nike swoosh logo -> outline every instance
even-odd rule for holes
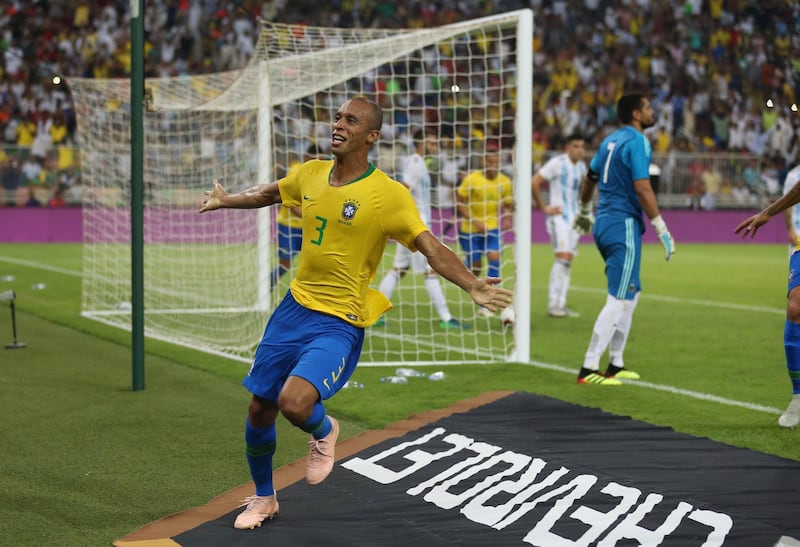
[[[305,200],[309,200],[311,199],[308,195],[304,195],[303,198]]]

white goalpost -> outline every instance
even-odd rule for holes
[[[347,98],[362,94],[376,99],[384,109],[384,128],[370,161],[399,180],[403,159],[412,152],[415,131],[435,132],[441,150],[425,160],[432,178],[432,231],[460,254],[454,192],[465,175],[482,167],[487,151],[501,150],[501,171],[512,180],[516,213],[502,235],[502,286],[515,289],[516,324],[506,327],[497,315],[479,318],[469,295],[442,279],[441,283],[451,314],[470,328],[443,328],[426,291],[423,275],[409,271],[398,283],[384,325],[368,328],[361,363],[384,364],[478,363],[530,360],[530,208],[533,15],[530,10],[521,10],[436,28],[420,29],[340,29],[262,22],[256,53],[244,69],[225,73],[147,80],[144,122],[144,289],[145,335],[246,362],[250,360],[272,310],[286,292],[297,258],[284,276],[273,275],[278,265],[276,210],[224,210],[198,215],[202,194],[216,177],[231,192],[280,178],[315,144],[327,152],[334,112]],[[130,329],[130,80],[70,79],[76,107],[82,167],[84,236],[82,315],[121,328]],[[391,241],[372,286],[376,287],[391,265],[396,246]]]

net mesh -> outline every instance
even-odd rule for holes
[[[144,277],[145,333],[150,336],[249,361],[271,311],[285,293],[293,272],[275,278],[278,264],[276,232],[278,210],[224,210],[198,215],[202,195],[216,177],[231,193],[284,176],[314,145],[327,153],[333,116],[344,100],[359,93],[375,98],[384,109],[384,128],[370,158],[376,166],[399,180],[417,128],[436,134],[440,150],[425,159],[431,176],[431,230],[459,253],[454,192],[467,173],[482,170],[485,155],[499,148],[502,172],[515,181],[512,149],[515,143],[515,60],[518,12],[432,29],[355,29],[323,28],[262,22],[256,53],[244,69],[220,74],[147,80],[144,122]],[[84,245],[82,314],[130,330],[130,80],[73,79],[69,82],[75,96],[82,158]],[[384,326],[368,329],[361,362],[456,362],[505,360],[514,348],[514,333],[496,317],[481,318],[468,295],[442,279],[441,284],[450,313],[471,328],[444,329],[427,293],[424,276],[411,271],[398,282]],[[505,287],[515,284],[513,232],[505,222],[501,267]],[[390,269],[395,247],[390,244],[374,283],[375,288]]]

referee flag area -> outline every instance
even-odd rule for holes
[[[380,430],[368,431],[338,444],[334,471],[323,484],[313,487],[303,481],[304,460],[277,469],[275,482],[282,513],[253,531],[242,531],[232,528],[242,500],[253,493],[252,484],[242,485],[195,509],[165,517],[113,542],[118,547],[254,545],[427,545],[556,545],[743,546],[793,546],[800,537],[800,462],[719,443],[628,418],[526,392],[489,392],[442,410],[418,414]]]

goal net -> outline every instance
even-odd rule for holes
[[[271,312],[287,290],[298,257],[292,259],[285,274],[280,269],[277,231],[283,216],[278,207],[259,210],[221,210],[198,215],[203,193],[217,177],[230,193],[282,177],[312,151],[328,155],[332,120],[337,109],[347,98],[361,94],[376,99],[384,109],[384,128],[370,161],[399,181],[417,130],[435,134],[439,147],[424,159],[431,177],[431,230],[463,257],[457,236],[456,189],[467,174],[483,170],[485,157],[500,152],[500,170],[511,180],[517,211],[512,220],[509,204],[501,208],[502,254],[499,266],[505,287],[515,289],[516,325],[504,326],[498,315],[481,318],[469,295],[443,279],[440,283],[450,315],[469,328],[447,328],[429,296],[424,275],[410,271],[396,284],[391,297],[394,308],[385,315],[385,324],[368,328],[361,363],[451,363],[529,360],[530,176],[532,14],[527,9],[436,28],[416,29],[343,29],[261,22],[256,51],[245,69],[209,75],[147,79],[144,121],[144,317],[145,335],[249,362]],[[84,239],[82,315],[122,328],[131,329],[130,80],[70,79],[75,99],[82,161]],[[396,246],[390,241],[373,285],[377,288],[391,267]],[[497,201],[497,186],[488,192]],[[489,268],[484,258],[482,276]]]

